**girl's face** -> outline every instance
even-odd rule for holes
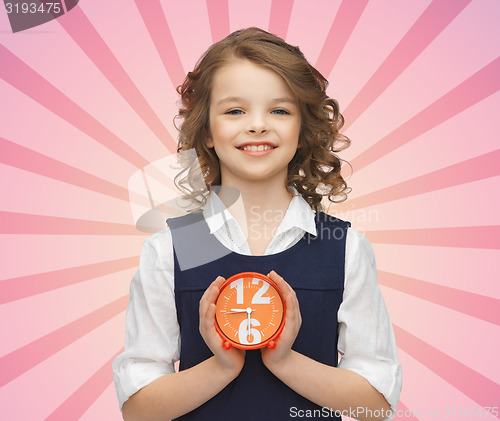
[[[218,69],[214,76],[211,95],[209,122],[210,126],[210,136],[207,142],[209,147],[214,147],[220,162],[222,184],[237,187],[241,182],[256,181],[282,181],[286,185],[288,165],[297,150],[301,123],[301,118],[298,101],[284,80],[276,73],[271,70],[244,59],[237,59]]]

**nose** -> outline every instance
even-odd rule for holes
[[[247,131],[252,134],[262,134],[268,132],[269,130],[268,124],[265,117],[260,115],[251,115],[249,121]]]

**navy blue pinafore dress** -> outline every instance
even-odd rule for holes
[[[316,218],[317,235],[313,236],[308,233],[294,246],[277,254],[262,256],[247,256],[233,252],[225,247],[212,235],[201,213],[195,213],[167,220],[173,238],[175,271],[175,301],[181,337],[180,370],[188,369],[213,355],[204,342],[199,332],[199,302],[204,292],[217,276],[229,277],[237,273],[251,271],[266,274],[274,270],[288,282],[295,291],[300,305],[302,324],[293,347],[294,350],[324,364],[338,366],[338,330],[337,313],[343,297],[346,235],[349,223],[318,211]],[[326,417],[327,411],[298,394],[273,375],[262,363],[260,350],[246,351],[245,364],[238,377],[225,387],[222,391],[207,402],[177,420],[230,421],[254,421],[269,420],[276,421],[296,419],[298,413],[321,414],[318,418],[341,419],[333,414]]]

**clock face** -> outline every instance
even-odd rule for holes
[[[280,290],[276,283],[267,276],[254,272],[244,272],[228,278],[222,286],[216,302],[215,326],[224,341],[224,347],[228,348],[232,346],[243,349],[257,349],[265,346],[274,347],[276,339],[282,331],[284,325],[285,307],[284,300]]]

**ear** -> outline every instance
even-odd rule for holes
[[[203,136],[203,140],[205,144],[208,148],[212,148],[214,147],[214,143],[211,135],[209,130],[204,130]]]

